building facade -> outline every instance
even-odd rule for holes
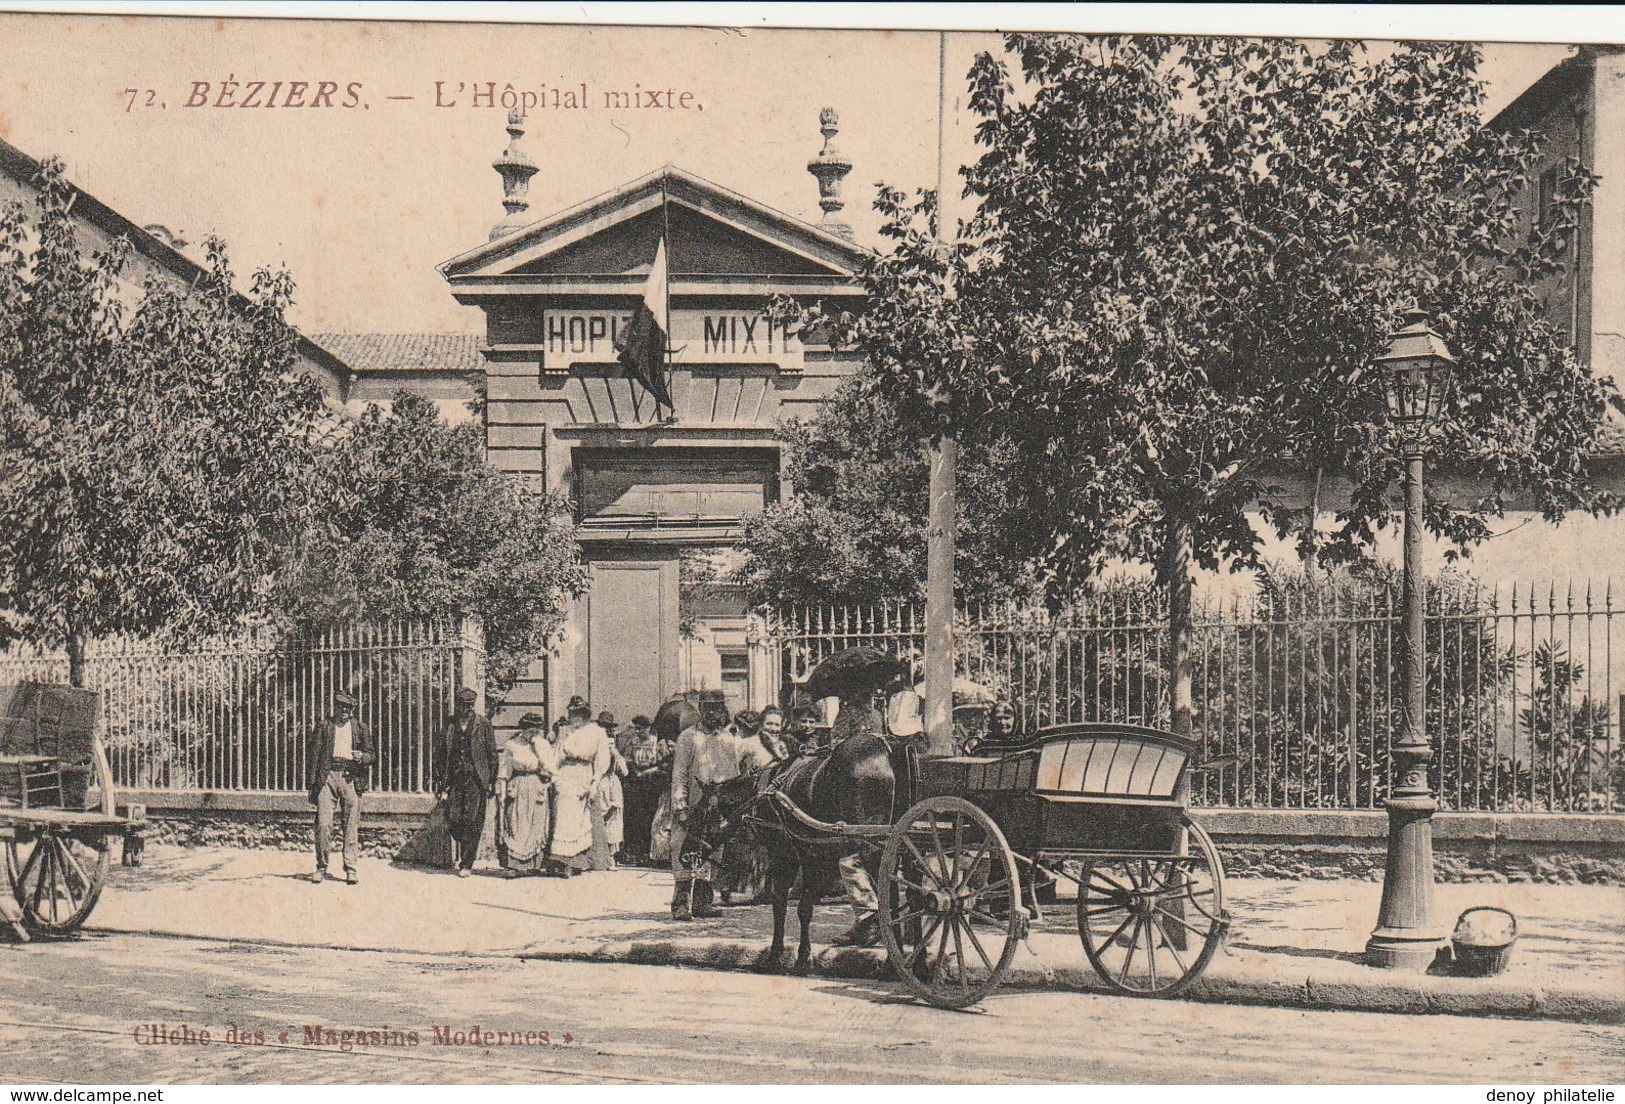
[[[1529,131],[1537,142],[1538,157],[1521,204],[1525,230],[1560,216],[1556,208],[1562,175],[1581,165],[1599,177],[1590,205],[1580,210],[1578,225],[1569,242],[1566,271],[1548,277],[1539,288],[1552,321],[1566,329],[1581,357],[1599,374],[1608,375],[1625,387],[1625,212],[1625,46],[1582,46],[1569,58],[1555,66],[1492,120],[1489,126],[1502,131]]]
[[[853,307],[862,301],[856,275],[867,252],[840,221],[839,180],[849,167],[834,153],[835,113],[824,113],[825,150],[808,166],[820,182],[824,221],[809,224],[670,165],[540,221],[528,221],[524,187],[534,170],[520,147],[522,121],[510,118],[511,146],[495,166],[505,182],[507,215],[485,242],[440,266],[455,298],[484,312],[487,456],[496,467],[533,478],[537,491],[560,494],[572,501],[591,584],[573,609],[557,647],[537,660],[506,700],[499,724],[537,707],[553,711],[577,693],[624,721],[687,689],[725,689],[736,708],[770,701],[768,671],[753,669],[744,598],[716,583],[718,565],[743,535],[743,519],[784,495],[775,425],[815,410],[859,365],[787,331],[766,315],[775,297]],[[615,343],[641,299],[661,240],[669,258],[669,409],[622,373]]]
[[[161,224],[139,225],[86,192],[77,189],[71,212],[77,219],[76,231],[81,251],[106,251],[120,237],[130,242],[130,255],[120,277],[121,294],[135,300],[149,274],[191,287],[208,274],[201,263],[183,251],[189,243]],[[355,376],[343,359],[301,333],[296,347],[301,370],[319,383],[327,400],[335,408],[346,401]],[[43,167],[41,162],[0,139],[0,203],[20,202],[30,207],[30,221]]]

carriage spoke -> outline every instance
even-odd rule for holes
[[[1000,893],[1008,891],[1010,884],[1010,879],[1005,879],[998,882],[985,885],[979,888],[977,895],[978,898],[987,898],[995,896]]]
[[[42,897],[49,874],[48,865],[50,861],[48,848],[42,835],[35,843],[29,866],[33,873],[32,911],[36,917],[42,916]]]
[[[1193,925],[1181,917],[1167,911],[1162,911],[1163,918],[1173,921],[1190,932],[1204,939],[1210,935],[1212,928],[1203,928]]]
[[[1103,941],[1102,946],[1107,947],[1114,945],[1131,923],[1135,922],[1135,915],[1130,911],[1122,924],[1107,938]]]
[[[93,883],[85,871],[77,856],[74,855],[71,846],[65,841],[62,845],[62,852],[72,866],[79,879],[80,893],[73,897],[76,907],[78,900],[88,894]]]
[[[964,926],[965,933],[987,969],[991,974],[995,969],[994,965],[987,954],[980,940],[977,936],[972,925],[967,921]]]
[[[1127,949],[1124,961],[1117,980],[1120,985],[1125,984],[1128,973],[1134,958],[1135,951],[1138,947],[1139,936],[1142,925],[1136,919],[1136,926]]]
[[[957,966],[957,981],[961,989],[969,988],[968,970],[963,947],[962,926],[957,916],[951,916],[949,922],[952,930]]]
[[[42,853],[37,841],[24,864],[14,887],[18,903],[22,904],[27,888],[32,884],[37,865],[42,860]],[[14,851],[8,851],[8,855],[14,855]],[[15,844],[7,846],[14,848]]]
[[[922,930],[919,940],[909,958],[909,966],[911,970],[917,966],[922,955],[928,951],[931,938],[936,934],[942,923],[943,917],[939,914],[934,916],[933,924]]]
[[[999,928],[1007,922],[993,915],[974,908],[966,908],[967,915],[974,919],[978,920],[994,928]]]
[[[1156,961],[1156,937],[1151,918],[1147,917],[1143,923],[1142,928],[1146,937],[1146,954],[1150,977],[1150,986],[1153,991],[1159,988]]]
[[[965,875],[958,882],[954,888],[964,888],[989,854],[991,840],[985,838],[971,862],[965,869]]]
[[[1189,973],[1189,967],[1174,941],[1166,930],[1162,928],[1158,917],[1160,909],[1154,911],[1152,915],[1152,923],[1156,925],[1159,932],[1163,937],[1164,945],[1179,967],[1181,975]]]
[[[892,922],[894,926],[906,923],[920,917],[933,914],[931,909],[923,908],[892,913]]]
[[[948,927],[945,923],[940,926],[940,936],[937,951],[932,966],[930,976],[930,985],[932,989],[937,989],[939,976],[945,959],[948,935]]]
[[[49,900],[52,924],[59,923],[59,899],[58,890],[60,861],[54,839],[47,837],[45,845],[49,847],[46,857],[46,867],[49,873]]]
[[[933,818],[930,824],[933,845],[939,864],[939,868],[946,877],[949,868],[947,858],[942,845],[937,820]]]
[[[69,864],[78,865],[69,851],[67,842],[59,838],[53,838],[53,844],[56,872],[56,882],[60,885],[63,902],[70,915],[76,906],[76,897],[71,878]]]
[[[1126,895],[1130,895],[1134,892],[1130,886],[1122,884],[1100,869],[1092,867],[1087,874],[1090,879],[1098,877],[1104,882],[1105,886],[1095,887],[1107,892]]]
[[[922,884],[912,882],[899,873],[892,873],[892,880],[895,885],[902,885],[922,894],[928,894],[933,891]]]
[[[923,873],[930,878],[934,885],[939,888],[944,888],[943,879],[937,872],[932,869],[929,860],[922,854],[908,835],[904,834],[901,838],[918,863]]]

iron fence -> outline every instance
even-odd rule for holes
[[[306,789],[306,740],[313,728],[330,714],[334,692],[346,688],[359,698],[358,717],[373,731],[378,758],[372,772],[372,788],[383,792],[426,793],[434,791],[433,737],[450,710],[456,689],[479,682],[482,641],[477,621],[347,625],[319,631],[270,634],[175,648],[147,641],[102,640],[92,644],[86,657],[85,684],[103,693],[106,743],[115,781],[125,788],[167,790],[300,791]],[[65,682],[69,673],[66,656],[15,651],[0,655],[0,683],[34,679]]]
[[[1380,809],[1390,780],[1390,752],[1402,706],[1400,601],[1395,587],[1352,582],[1313,583],[1268,580],[1254,596],[1196,601],[1192,652],[1193,733],[1213,768],[1194,775],[1192,799],[1209,806],[1346,809]],[[1614,641],[1625,625],[1610,585],[1559,588],[1553,584],[1487,590],[1465,579],[1447,579],[1428,588],[1426,617],[1427,731],[1437,752],[1430,768],[1442,808],[1477,811],[1615,812],[1625,808],[1625,763],[1619,731],[1625,696],[1614,692],[1625,653]],[[1058,613],[1000,608],[961,609],[956,617],[956,674],[964,696],[1009,699],[1026,731],[1057,723],[1104,721],[1168,726],[1167,611],[1159,592],[1148,586],[1124,586]],[[785,701],[822,658],[847,647],[867,644],[920,664],[924,650],[924,612],[908,605],[783,610],[767,618]],[[956,710],[956,725],[980,724],[975,707]]]

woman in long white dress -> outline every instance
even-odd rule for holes
[[[550,825],[551,781],[556,765],[554,749],[545,736],[545,717],[538,713],[528,713],[520,720],[520,729],[511,736],[501,750],[497,775],[498,795],[498,857],[507,877],[540,872],[545,868]]]
[[[569,720],[557,745],[558,766],[554,776],[555,805],[551,857],[567,875],[586,870],[608,870],[611,866],[600,781],[612,768],[612,749],[605,731],[590,719],[590,711],[584,699],[572,698],[569,708]]]

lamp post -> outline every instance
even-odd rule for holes
[[[1445,939],[1434,917],[1432,817],[1438,806],[1428,783],[1428,765],[1434,756],[1425,727],[1425,656],[1422,582],[1423,474],[1428,424],[1439,414],[1454,358],[1421,309],[1411,307],[1374,364],[1384,372],[1390,416],[1400,430],[1405,464],[1404,549],[1402,596],[1404,684],[1400,732],[1392,747],[1392,783],[1388,799],[1389,835],[1380,914],[1366,947],[1366,963],[1379,968],[1426,971]]]

